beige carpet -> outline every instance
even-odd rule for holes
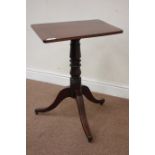
[[[45,83],[29,80],[27,80],[27,155],[128,155],[128,116],[128,100],[105,95],[99,94],[94,93],[96,98],[100,98],[104,97],[106,100],[105,104],[102,106],[92,103],[85,99],[86,110],[88,119],[90,126],[94,139],[93,143],[88,143],[81,125],[79,117],[77,108],[74,100],[70,98],[63,101],[57,108],[50,112],[45,114],[35,115],[34,113],[34,109],[40,107],[45,107],[49,105],[55,98],[57,94],[62,87]]]

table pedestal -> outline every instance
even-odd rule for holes
[[[51,105],[45,108],[35,109],[35,112],[36,114],[50,111],[57,107],[61,102],[63,100],[68,97],[74,98],[76,101],[78,109],[81,122],[85,133],[87,137],[89,142],[91,142],[93,138],[89,127],[85,110],[83,95],[88,99],[93,102],[99,104],[103,104],[105,100],[104,99],[100,100],[95,99],[87,86],[81,85],[81,76],[80,78],[81,73],[80,66],[81,66],[80,61],[81,55],[79,39],[75,40],[71,40],[70,54],[71,62],[71,68],[70,75],[71,73],[70,83],[70,87],[64,88],[64,89],[60,91],[55,100]]]

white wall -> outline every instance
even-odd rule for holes
[[[47,44],[43,44],[36,34],[32,30],[30,27],[31,24],[38,23],[52,22],[69,21],[79,20],[96,19],[100,19],[110,23],[123,29],[125,33],[121,34],[102,37],[85,39],[81,40],[82,62],[82,76],[86,79],[98,82],[104,82],[121,87],[128,88],[128,64],[129,66],[128,57],[128,0],[27,0],[27,68],[34,70],[45,71],[51,72],[57,74],[69,75],[69,41]]]

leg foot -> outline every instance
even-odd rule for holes
[[[63,100],[68,97],[72,97],[71,94],[70,88],[64,88],[66,89],[61,90],[53,103],[54,104],[52,104],[49,106],[45,108],[43,108],[35,109],[35,113],[36,115],[41,112],[47,112],[52,110],[58,106],[62,100]]]
[[[92,137],[88,137],[88,142],[92,142],[93,138]]]
[[[38,111],[37,110],[39,109],[35,109],[35,114],[38,115]]]
[[[89,142],[91,142],[93,138],[89,127],[86,115],[84,103],[82,95],[80,96],[77,95],[76,98],[77,105],[78,109],[81,122],[85,133]]]
[[[85,97],[89,100],[95,103],[98,103],[102,105],[105,101],[104,99],[99,100],[95,99],[90,90],[87,86],[82,86],[82,92]]]

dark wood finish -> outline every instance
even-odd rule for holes
[[[84,100],[83,99],[82,92],[80,96],[78,95],[76,95],[76,100],[78,109],[81,122],[82,125],[85,133],[89,142],[91,142],[93,139],[90,129],[88,123],[86,114],[85,109]]]
[[[69,97],[73,97],[71,96],[71,92],[70,88],[66,88],[62,90],[61,90],[53,103],[49,106],[45,108],[35,109],[35,113],[38,114],[40,112],[47,112],[52,110],[58,106],[61,102],[62,101],[66,98]]]
[[[101,105],[104,103],[104,99],[100,100],[95,99],[87,86],[81,86],[81,76],[80,78],[81,73],[80,66],[81,66],[80,61],[81,53],[80,48],[80,44],[79,40],[71,40],[70,56],[71,60],[70,59],[71,65],[70,63],[71,68],[70,75],[71,73],[70,82],[70,87],[68,88],[66,88],[61,91],[60,92],[53,103],[54,104],[52,104],[46,108],[43,108],[35,109],[35,112],[36,114],[50,111],[57,107],[60,103],[62,101],[66,98],[69,97],[76,99],[76,101],[80,117],[81,122],[85,133],[89,142],[91,142],[93,138],[91,134],[87,119],[85,109],[83,98],[82,94],[83,95],[84,95],[91,101],[95,103],[100,103]]]
[[[70,49],[70,59],[71,65],[70,63],[71,68],[70,72],[71,76],[70,81],[70,85],[73,90],[78,89],[81,87],[81,76],[80,78],[81,73],[80,66],[81,66],[80,61],[81,63],[80,57],[81,59],[80,43],[79,40],[71,40]]]
[[[98,100],[95,98],[94,97],[91,92],[89,88],[86,86],[82,86],[82,94],[89,100],[95,103],[98,103],[102,105],[105,101],[104,99]]]
[[[81,76],[80,78],[81,73],[80,66],[81,66],[80,62],[81,62],[80,40],[81,38],[85,38],[101,36],[115,34],[124,32],[122,30],[116,27],[104,22],[100,20],[87,20],[87,21],[65,22],[58,23],[36,24],[31,26],[41,39],[45,43],[61,41],[67,40],[71,40],[70,51],[70,59],[71,65],[70,63],[71,68],[70,73],[71,77],[70,78],[70,87],[64,89],[60,91],[54,102],[52,104],[45,108],[36,109],[35,112],[36,114],[50,111],[57,107],[65,98],[70,97],[76,100],[82,126],[89,142],[91,142],[93,138],[91,133],[90,130],[86,115],[83,97],[83,95],[89,100],[95,103],[99,104],[103,104],[105,100],[104,99],[100,100],[95,99],[91,92],[87,86],[82,86],[81,83]]]
[[[37,24],[33,24],[32,27],[44,43],[55,42],[68,40],[72,40],[77,39],[94,37],[108,35],[120,33],[124,32],[121,29],[114,26],[112,26],[112,25],[100,20],[87,20],[85,21],[77,21],[67,22],[53,23]]]

